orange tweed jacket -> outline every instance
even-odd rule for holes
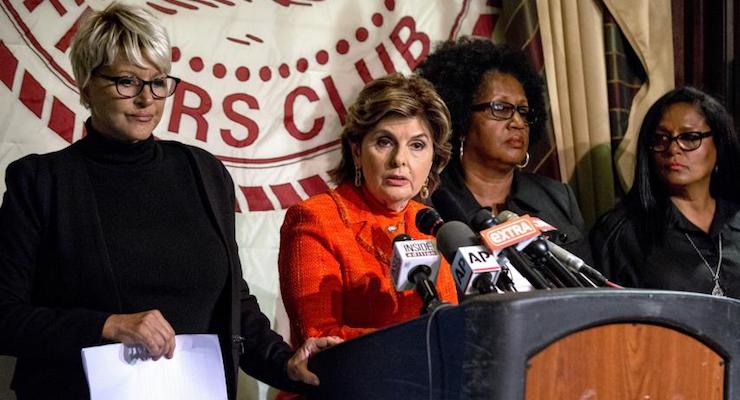
[[[390,325],[418,317],[423,303],[415,291],[396,292],[390,273],[390,259],[392,255],[392,239],[384,227],[379,225],[377,216],[380,212],[387,217],[392,211],[373,209],[374,204],[368,204],[362,191],[345,182],[334,190],[313,197],[289,209],[282,226],[279,259],[280,286],[284,303],[291,322],[291,335],[294,346],[302,343],[306,338],[331,335],[348,339]],[[457,304],[456,290],[448,264],[442,260],[436,286],[441,300]],[[406,233],[415,239],[426,239],[430,237],[419,232],[415,225],[415,214],[425,206],[411,200],[405,210],[397,214],[397,219],[404,221]]]

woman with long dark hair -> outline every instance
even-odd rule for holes
[[[646,114],[638,138],[634,183],[623,203],[601,218],[592,231],[592,247],[597,266],[612,280],[627,286],[647,288],[690,291],[740,297],[740,188],[736,181],[740,173],[740,143],[733,129],[730,115],[716,99],[696,88],[684,87],[672,90],[660,98]]]

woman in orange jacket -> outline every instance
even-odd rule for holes
[[[429,82],[417,76],[406,77],[396,73],[369,83],[349,110],[342,135],[342,158],[338,166],[330,172],[337,188],[326,193],[315,196],[289,209],[282,226],[279,262],[281,292],[291,324],[292,343],[297,344],[309,337],[331,335],[349,339],[389,325],[418,317],[423,304],[419,295],[413,290],[397,292],[392,281],[390,265],[393,238],[404,232],[415,239],[428,239],[415,226],[415,215],[424,205],[413,199],[426,199],[439,183],[439,173],[449,160],[450,149],[447,143],[450,132],[449,111]],[[456,303],[456,291],[448,265],[442,262],[436,283],[440,299],[447,302]]]

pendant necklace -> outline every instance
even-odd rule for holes
[[[710,273],[711,276],[714,283],[714,286],[711,293],[713,296],[724,297],[724,292],[719,283],[719,277],[722,264],[722,239],[721,232],[718,236],[718,253],[719,257],[717,265],[716,271],[713,271],[710,265],[695,244],[688,234],[684,231],[684,235],[697,253]]]

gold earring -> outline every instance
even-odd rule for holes
[[[362,184],[362,171],[360,167],[356,165],[355,170],[354,184],[356,187],[360,187]]]
[[[430,195],[428,186],[429,178],[427,178],[424,183],[422,187],[421,186],[420,194],[419,194],[421,198],[422,199],[426,200],[429,196]]]

